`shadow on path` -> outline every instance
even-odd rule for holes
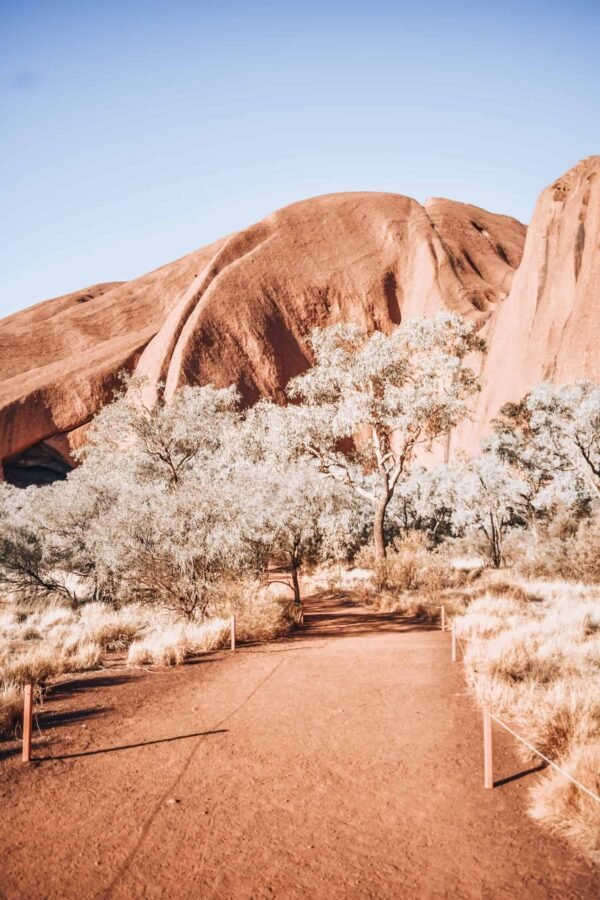
[[[542,763],[528,769],[494,781],[493,786],[495,788],[503,786],[530,775],[541,772],[548,766],[543,761]]]
[[[147,746],[169,743],[186,739],[228,733],[228,729],[217,729],[207,731],[174,736],[165,738],[112,747],[95,749],[68,754],[53,756],[36,757],[33,762],[39,762],[57,760],[64,760],[109,753],[126,750],[135,749]]]
[[[424,619],[404,615],[398,612],[384,612],[376,611],[347,599],[346,594],[337,594],[316,595],[307,599],[304,604],[304,627],[301,633],[292,636],[298,639],[305,637],[329,638],[359,636],[374,634],[437,630],[439,626]]]
[[[111,687],[122,684],[128,683],[133,680],[135,676],[123,673],[117,674],[99,674],[91,670],[86,677],[70,677],[65,680],[56,682],[51,685],[49,689],[53,699],[83,691],[87,693],[92,689]]]

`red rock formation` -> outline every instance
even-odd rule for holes
[[[135,370],[148,377],[150,396],[162,380],[168,397],[183,383],[237,384],[248,402],[262,395],[281,397],[287,380],[310,365],[306,336],[314,326],[352,320],[369,328],[389,329],[404,318],[448,308],[483,323],[507,294],[522,253],[526,229],[516,220],[448,200],[430,200],[424,207],[409,198],[391,194],[351,193],[323,196],[286,207],[253,226],[129,283],[101,285],[43,303],[0,322],[0,455],[9,477],[24,466],[43,467],[43,459],[68,458],[68,448],[81,441],[87,421],[110,397],[120,369]]]
[[[482,391],[472,426],[462,430],[459,443],[471,449],[489,429],[488,424],[505,402],[519,399],[544,379],[564,383],[579,379],[600,380],[600,155],[584,160],[543,191],[538,201],[528,232],[521,264],[514,278],[509,295],[497,308],[484,331],[489,347],[482,373]]]

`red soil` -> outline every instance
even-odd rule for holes
[[[467,694],[460,665],[451,664],[448,636],[401,617],[378,615],[336,599],[311,603],[305,633],[287,641],[213,655],[174,671],[140,672],[112,669],[77,679],[55,690],[46,704],[32,767],[24,767],[6,744],[0,770],[0,894],[6,898],[333,898],[589,898],[600,895],[599,873],[562,842],[546,834],[525,815],[529,775],[484,792],[482,784],[480,716]],[[511,738],[496,734],[496,778],[521,773]]]

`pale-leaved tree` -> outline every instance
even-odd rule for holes
[[[586,490],[592,498],[600,495],[600,386],[590,382],[581,381],[570,385],[557,386],[544,382],[535,388],[521,402],[505,405],[496,423],[496,435],[495,452],[519,470],[521,477],[528,481],[534,495],[560,476],[563,492],[569,484],[573,496],[581,497]]]
[[[303,564],[347,559],[364,542],[367,528],[363,505],[338,482],[320,478],[316,461],[298,454],[294,426],[294,412],[267,401],[261,401],[248,412],[238,434],[238,461],[234,471],[241,497],[248,497],[247,503],[255,508],[255,535],[262,545],[265,565],[277,564],[290,571],[295,603],[301,603],[299,573]]]
[[[456,533],[472,530],[479,531],[486,539],[490,561],[494,567],[500,567],[503,561],[503,539],[510,528],[525,526],[527,521],[527,503],[528,485],[516,476],[512,469],[492,454],[483,454],[473,460],[447,465],[439,484],[441,489],[444,484],[448,495],[447,504],[452,510],[452,524]]]
[[[472,370],[463,363],[467,354],[484,349],[471,324],[454,314],[442,313],[430,319],[416,318],[408,321],[388,335],[378,332],[369,336],[357,326],[339,325],[313,331],[311,342],[315,363],[314,367],[290,383],[287,394],[299,405],[290,408],[291,427],[305,454],[316,460],[320,472],[348,485],[372,506],[375,554],[380,560],[386,554],[385,525],[386,510],[400,480],[408,474],[418,449],[446,436],[469,412],[469,400],[479,386]]]

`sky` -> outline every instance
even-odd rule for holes
[[[497,1],[305,0],[301,2],[158,0],[0,0],[0,317],[44,299],[100,282],[130,279],[257,220],[288,203],[318,194],[351,190],[391,191],[415,197],[446,196],[529,221],[540,190],[585,156],[600,152],[600,3],[587,0]]]

